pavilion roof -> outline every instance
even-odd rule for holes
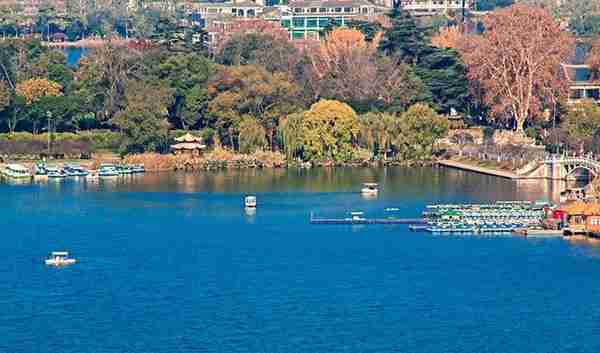
[[[201,143],[202,141],[203,140],[199,137],[195,136],[190,133],[187,133],[181,136],[176,138],[175,137],[175,141],[182,143],[194,143],[192,142]]]
[[[206,148],[206,145],[200,143],[194,142],[184,142],[176,144],[169,146],[172,148],[170,149],[179,150],[191,150],[202,149]]]
[[[588,203],[577,201],[567,205],[561,209],[565,211],[568,215],[576,215],[593,216],[597,215],[600,216],[600,203]]]

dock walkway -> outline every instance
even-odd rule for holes
[[[420,218],[387,219],[378,218],[370,219],[363,218],[355,219],[347,218],[343,219],[323,218],[314,218],[310,217],[310,224],[332,225],[349,224],[353,225],[357,225],[364,224],[362,225],[385,224],[408,224],[412,225],[417,224],[425,224],[424,220]]]
[[[518,174],[511,172],[476,166],[465,163],[449,160],[441,160],[436,163],[443,166],[460,169],[479,173],[483,174],[496,176],[511,179],[520,179],[520,176]]]

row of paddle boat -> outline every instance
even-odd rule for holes
[[[451,204],[429,205],[423,215],[426,225],[418,229],[438,233],[481,233],[494,232],[498,233],[511,232],[519,228],[534,228],[540,226],[545,214],[544,209],[549,203],[522,201],[500,201],[492,204]]]
[[[46,176],[49,178],[60,179],[70,177],[115,177],[121,175],[144,173],[145,169],[143,165],[121,165],[103,164],[95,171],[90,171],[76,164],[66,164],[61,168],[57,166],[49,166],[43,163],[41,163],[36,166],[36,176]]]

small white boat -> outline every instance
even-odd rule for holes
[[[44,260],[46,265],[57,266],[63,266],[72,264],[76,263],[76,259],[68,258],[68,252],[64,251],[54,251],[56,252],[52,252],[50,257]]]
[[[350,218],[346,220],[357,221],[363,221],[366,219],[362,217],[364,213],[362,212],[350,212],[351,218]]]
[[[378,194],[378,187],[377,189],[378,184],[376,183],[363,183],[364,187],[361,189],[361,193],[364,195],[373,196]]]
[[[256,208],[257,203],[256,198],[255,196],[246,196],[244,200],[245,207],[248,208]]]
[[[32,174],[30,170],[26,167],[22,165],[18,164],[8,164],[1,170],[2,174],[8,177],[17,179],[30,178],[32,177]]]
[[[120,175],[120,173],[117,169],[116,166],[109,164],[102,164],[98,170],[98,175],[101,177],[116,177]]]

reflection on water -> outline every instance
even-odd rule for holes
[[[193,173],[149,173],[102,179],[53,179],[37,180],[33,182],[57,192],[65,187],[70,190],[100,192],[105,191],[176,192],[184,193],[207,192],[232,193],[301,192],[319,193],[328,192],[360,192],[361,186],[365,180],[379,183],[380,194],[373,197],[363,194],[363,199],[370,200],[400,195],[423,198],[430,200],[451,200],[455,198],[487,201],[492,200],[535,200],[541,198],[547,198],[557,201],[560,192],[568,183],[545,180],[523,180],[515,181],[453,169],[424,167],[414,168],[390,167],[392,168],[324,168],[302,169],[257,169],[229,170]],[[10,181],[11,184],[20,185],[30,182]]]
[[[49,180],[17,185],[0,185],[3,265],[0,269],[0,301],[2,308],[0,352],[53,352],[160,353],[204,351],[209,352],[433,352],[597,352],[600,342],[596,334],[600,308],[582,299],[582,292],[593,297],[600,287],[600,277],[591,275],[600,265],[598,247],[568,243],[559,239],[528,239],[521,237],[435,235],[410,232],[405,225],[362,225],[318,226],[309,224],[309,213],[347,217],[349,211],[364,211],[366,216],[416,217],[430,202],[475,202],[502,199],[540,199],[553,194],[553,185],[545,182],[518,182],[455,170],[431,168],[339,169],[297,170],[239,170],[186,174],[170,173],[138,175],[98,180],[79,179]],[[80,261],[73,267],[48,270],[41,260],[51,251],[65,249]],[[364,181],[379,182],[378,198],[364,201],[360,192]],[[258,210],[244,211],[244,195],[257,195]]]

